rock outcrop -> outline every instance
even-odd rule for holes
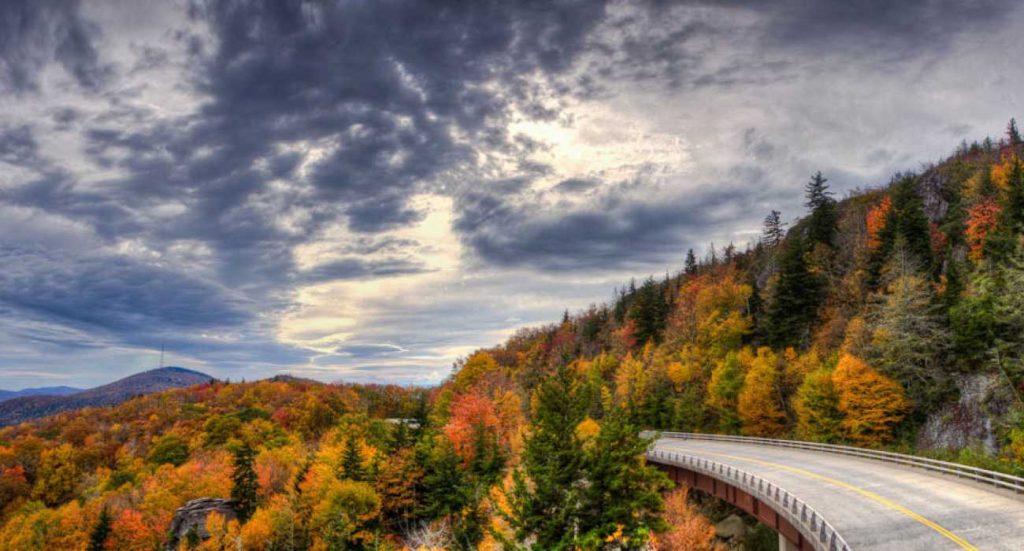
[[[995,422],[1009,411],[1011,398],[1006,391],[1006,383],[999,375],[987,374],[976,374],[962,377],[957,380],[957,385],[960,395],[958,400],[950,403],[930,415],[919,432],[917,444],[918,449],[943,450],[961,450],[967,448],[978,448],[990,455],[997,452]]]
[[[170,536],[167,549],[172,550],[177,549],[179,542],[184,541],[189,537],[189,533],[193,531],[202,540],[208,539],[209,534],[206,528],[207,517],[212,513],[220,514],[227,520],[237,519],[233,500],[217,498],[199,498],[188,502],[176,510],[169,529]]]

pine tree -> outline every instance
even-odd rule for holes
[[[232,482],[231,497],[234,502],[234,508],[240,522],[245,523],[256,509],[258,485],[257,475],[254,469],[254,461],[255,453],[252,447],[246,443],[234,450],[234,468],[232,476]]]
[[[945,325],[945,317],[938,309],[928,282],[920,277],[912,275],[901,275],[889,286],[887,295],[872,317],[873,337],[870,348],[871,359],[880,371],[900,382],[907,391],[917,407],[926,407],[932,404],[947,391],[950,377],[943,363],[945,354],[952,339]]]
[[[951,246],[946,252],[947,264],[944,286],[941,299],[945,311],[948,315],[949,311],[958,303],[965,288],[965,284],[962,265],[955,257]]]
[[[784,225],[781,219],[781,213],[776,210],[772,210],[766,217],[764,221],[764,227],[762,233],[763,243],[770,248],[775,248],[781,243],[785,235]]]
[[[103,506],[99,518],[90,535],[88,549],[88,551],[105,551],[106,545],[111,533],[112,523],[112,518],[107,507]]]
[[[770,345],[779,348],[798,345],[806,342],[809,337],[809,326],[816,318],[821,299],[820,283],[815,275],[810,272],[805,256],[806,252],[806,242],[799,236],[793,235],[787,241],[786,248],[781,259],[779,278],[768,308],[766,320],[766,331]]]
[[[886,215],[884,226],[877,237],[879,243],[869,260],[869,284],[874,287],[884,284],[882,280],[882,270],[895,251],[897,241],[902,241],[904,248],[901,254],[907,254],[920,269],[930,273],[933,261],[931,247],[929,222],[924,212],[922,200],[916,189],[917,179],[915,175],[907,175],[899,178],[892,186],[890,194],[891,206]]]
[[[342,462],[342,473],[344,477],[356,481],[364,481],[366,473],[363,464],[363,460],[358,436],[354,431],[349,433],[346,439]]]
[[[668,305],[662,287],[652,278],[648,278],[634,294],[634,300],[629,313],[629,318],[635,323],[637,343],[646,344],[649,340],[659,343],[668,318]]]
[[[1007,133],[1008,143],[1012,146],[1016,146],[1022,144],[1022,139],[1016,123],[1015,118],[1011,118],[1007,126]]]
[[[508,496],[510,513],[507,518],[520,542],[534,537],[534,549],[572,549],[578,541],[580,525],[584,511],[583,491],[586,484],[586,461],[583,444],[576,432],[577,426],[584,420],[588,403],[579,393],[568,368],[563,363],[553,375],[539,385],[534,393],[533,402],[536,408],[531,433],[527,436],[522,454],[522,466],[513,473],[513,486]]]
[[[1007,217],[1007,221],[1015,233],[1021,233],[1024,229],[1024,163],[1018,157],[1014,156],[1011,162],[1010,168],[1007,174],[1007,179],[1008,189],[1006,202],[1004,206],[1003,215]]]
[[[816,243],[821,243],[832,248],[838,228],[838,212],[836,203],[826,183],[828,180],[822,176],[821,172],[816,172],[805,186],[806,206],[811,212],[808,218],[807,227],[807,237],[810,241],[812,246]]]
[[[690,248],[687,253],[685,263],[685,267],[684,269],[686,274],[691,275],[695,274],[697,270],[697,263],[696,258],[694,252],[692,248]]]
[[[1024,164],[1014,155],[1007,173],[1007,191],[1003,200],[998,222],[996,229],[987,236],[984,245],[984,255],[986,259],[996,263],[1003,263],[1013,254],[1016,249],[1021,234],[1024,230]]]
[[[579,547],[585,549],[600,549],[614,533],[618,540],[628,542],[630,548],[640,549],[651,534],[669,528],[659,514],[664,507],[660,492],[671,487],[669,480],[662,472],[646,464],[643,457],[651,441],[639,437],[639,428],[629,423],[625,412],[617,409],[605,418],[596,437],[585,449],[586,473],[586,484],[582,490]]]

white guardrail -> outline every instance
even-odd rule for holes
[[[675,432],[644,431],[645,437],[649,438],[657,434],[664,438],[671,438],[748,443],[809,450],[873,459],[951,475],[1019,493],[1024,493],[1024,478],[970,466],[933,459],[877,450],[838,445],[788,440],[754,437]]]
[[[652,450],[647,453],[648,458],[665,465],[673,465],[704,474],[723,481],[757,497],[762,502],[768,505],[802,533],[803,537],[814,546],[817,551],[851,551],[850,547],[833,526],[811,507],[786,490],[751,473],[711,460],[683,453]]]

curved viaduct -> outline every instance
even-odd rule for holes
[[[780,533],[780,549],[856,551],[1024,550],[1024,479],[934,460],[857,448],[767,439],[664,432],[647,453],[648,461],[661,467],[678,484],[685,483],[698,490],[729,501]]]

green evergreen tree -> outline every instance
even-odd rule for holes
[[[962,263],[956,259],[952,247],[949,247],[946,254],[947,261],[947,265],[945,277],[945,283],[941,298],[946,314],[959,302],[962,294],[965,289],[965,284]]]
[[[830,247],[834,245],[835,237],[838,230],[838,212],[836,203],[826,183],[827,179],[822,176],[821,172],[816,172],[805,186],[806,206],[811,211],[807,222],[807,237],[811,243],[811,247],[815,243],[821,243]]]
[[[687,253],[685,261],[685,265],[684,269],[686,274],[692,275],[696,273],[698,267],[694,251],[690,248]]]
[[[363,463],[363,459],[360,447],[359,436],[352,430],[347,436],[343,453],[342,462],[342,477],[356,481],[363,481],[366,477],[366,472]]]
[[[985,259],[994,263],[1003,263],[1013,254],[1017,247],[1020,235],[1024,230],[1024,165],[1017,157],[1013,157],[1007,176],[1008,189],[1002,202],[1002,209],[996,230],[987,237],[984,247]]]
[[[821,286],[819,280],[809,269],[805,256],[807,252],[806,241],[797,235],[791,235],[787,241],[780,263],[780,270],[777,284],[768,306],[766,320],[766,331],[769,343],[773,346],[780,347],[800,345],[808,341],[810,324],[816,319],[821,300]]]
[[[577,545],[584,504],[583,495],[586,482],[586,460],[583,445],[576,432],[576,427],[584,419],[589,400],[583,400],[565,364],[559,366],[556,372],[536,388],[534,396],[536,407],[532,429],[525,441],[521,467],[513,473],[513,486],[508,496],[510,511],[507,519],[520,542],[533,538],[533,550],[571,550]]]
[[[1007,126],[1007,137],[1009,145],[1013,146],[1017,146],[1021,144],[1022,140],[1021,135],[1018,129],[1015,118],[1011,118]]]
[[[635,323],[635,334],[638,344],[644,344],[650,339],[656,343],[660,342],[668,318],[669,310],[663,289],[653,278],[648,278],[634,294],[634,299],[629,312],[629,318]]]
[[[112,517],[107,507],[103,506],[99,518],[90,535],[88,551],[102,551],[106,549],[106,544],[110,536],[112,525]]]
[[[965,369],[975,370],[987,368],[1007,381],[1007,387],[1020,403],[1019,387],[1024,381],[1024,251],[1020,247],[1000,266],[980,266],[973,276],[966,294],[959,304],[950,311],[950,320],[955,338],[957,357]]]
[[[885,284],[882,277],[882,271],[894,252],[897,240],[902,240],[905,254],[909,254],[916,265],[927,273],[931,273],[933,258],[931,250],[930,226],[923,209],[923,202],[917,191],[917,177],[913,175],[904,175],[895,180],[890,190],[891,208],[886,217],[885,224],[878,236],[880,244],[873,252],[869,260],[869,283],[873,288]]]
[[[950,373],[945,361],[952,337],[946,325],[946,317],[933,293],[931,283],[920,275],[901,235],[897,240],[893,257],[885,271],[890,282],[871,316],[871,323],[874,336],[870,348],[871,363],[882,372],[901,383],[919,411],[930,407],[950,389]]]
[[[761,295],[761,291],[756,279],[752,278],[749,283],[751,290],[751,294],[747,301],[746,314],[750,317],[752,330],[748,336],[748,340],[754,342],[760,342],[763,336],[763,322],[762,315],[764,307],[764,301]]]
[[[778,210],[773,210],[765,217],[762,234],[762,240],[765,245],[770,248],[774,248],[781,244],[785,236],[784,224],[781,220],[781,214]]]
[[[424,466],[423,489],[424,496],[421,513],[424,518],[433,519],[445,517],[459,512],[470,503],[471,497],[468,482],[465,473],[461,467],[461,459],[447,439],[440,435],[426,435],[418,450],[418,462]]]
[[[583,487],[582,498],[583,506],[579,529],[579,547],[585,549],[598,549],[603,547],[608,536],[621,530],[622,540],[627,542],[630,549],[641,549],[653,533],[669,528],[659,514],[664,507],[660,492],[670,488],[671,484],[664,473],[645,463],[643,456],[652,441],[639,437],[639,428],[629,423],[624,411],[616,410],[605,418],[594,441],[585,447],[587,485]]]
[[[1006,224],[1011,228],[1014,233],[1021,233],[1024,229],[1024,163],[1016,156],[1012,158],[1010,169],[1007,174],[1007,179],[1008,189],[1003,214],[1006,220]]]
[[[240,446],[234,450],[234,466],[232,478],[231,498],[234,502],[234,507],[240,523],[245,523],[255,511],[257,504],[258,481],[254,466],[255,453],[252,447],[247,443]]]

